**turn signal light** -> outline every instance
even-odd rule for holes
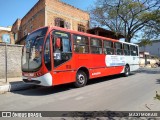
[[[42,74],[43,73],[40,72],[36,73],[36,76],[41,76]]]

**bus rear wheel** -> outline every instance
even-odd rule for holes
[[[87,81],[87,76],[85,72],[81,70],[79,70],[76,75],[76,82],[74,83],[75,87],[79,87],[77,88],[84,87],[86,85]]]
[[[129,65],[126,65],[125,67],[124,74],[122,74],[126,77],[129,76],[130,72],[130,68]]]

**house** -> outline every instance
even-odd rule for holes
[[[11,27],[0,27],[0,43],[5,43],[12,44],[16,43],[14,41],[14,39],[13,35],[11,31]]]
[[[151,45],[143,46],[139,48],[140,52],[148,52],[151,54],[149,55],[154,55],[160,57],[160,40],[156,40],[152,41],[152,44]]]
[[[40,27],[49,26],[57,26],[73,30],[82,31],[80,32],[85,32],[87,31],[89,27],[89,23],[90,19],[89,13],[74,7],[59,0],[39,0],[31,9],[22,19],[17,19],[13,25],[12,27],[12,31],[14,35],[14,37],[16,44],[24,44],[24,41],[27,35]]]
[[[87,34],[88,33],[95,35],[106,37],[118,40],[121,38],[124,38],[124,36],[119,33],[116,33],[112,31],[110,31],[100,27],[94,27],[94,28],[87,30]]]

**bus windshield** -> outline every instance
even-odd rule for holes
[[[42,49],[44,41],[45,35],[47,31],[47,28],[43,28],[43,29],[38,30],[34,32],[29,35],[28,36],[26,40],[26,44],[23,49],[22,58],[22,71],[29,72],[33,71],[33,72],[38,70],[40,67],[42,63]]]

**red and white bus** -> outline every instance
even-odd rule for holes
[[[91,79],[111,75],[124,73],[125,77],[129,75],[131,71],[137,70],[139,67],[139,52],[138,45],[130,43],[123,42],[113,39],[94,35],[66,29],[57,27],[52,27],[44,27],[36,30],[27,36],[26,40],[26,44],[23,49],[22,58],[22,66],[23,82],[30,83],[45,86],[53,86],[68,83],[74,83],[76,87],[81,87],[85,86],[88,80]]]

